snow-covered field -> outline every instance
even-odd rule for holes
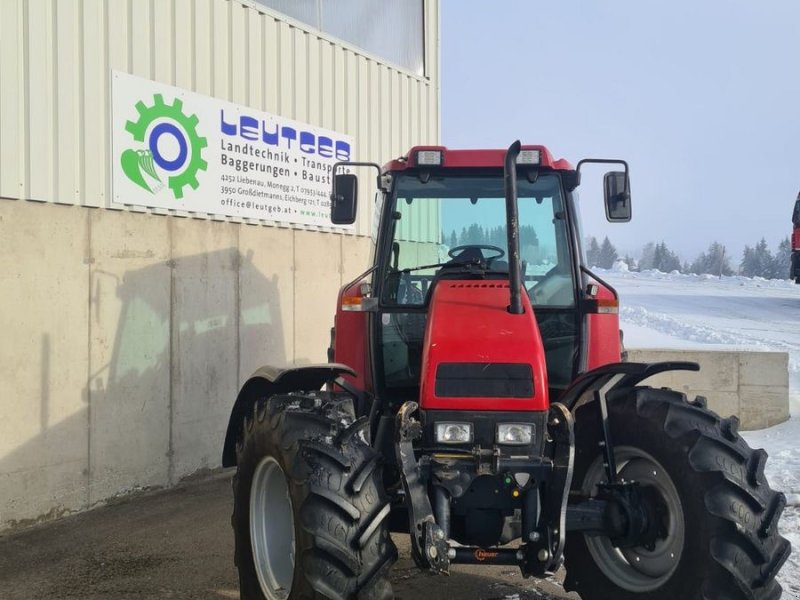
[[[656,272],[630,273],[621,264],[619,269],[596,272],[619,291],[621,304],[621,321],[627,348],[683,348],[771,350],[789,352],[790,401],[792,418],[787,422],[766,430],[742,433],[753,448],[763,447],[769,454],[766,471],[770,484],[787,495],[788,505],[781,522],[781,533],[790,540],[795,551],[778,576],[785,590],[784,598],[800,600],[800,286],[788,281],[764,280],[759,278],[698,276]]]

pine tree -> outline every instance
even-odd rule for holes
[[[539,246],[539,241],[534,227],[530,225],[523,225],[520,229],[520,244],[526,246]],[[503,229],[503,233],[505,234],[505,229]]]
[[[600,248],[597,264],[600,268],[611,269],[618,258],[618,254],[615,247],[611,243],[608,237],[606,236]]]
[[[600,247],[595,237],[591,236],[588,241],[586,252],[586,259],[588,264],[590,268],[595,266],[599,266]]]
[[[756,270],[757,265],[756,264],[755,253],[754,249],[747,245],[745,245],[742,258],[739,269],[740,274],[748,277],[752,277]]]
[[[464,244],[481,244],[485,243],[485,235],[483,229],[479,224],[474,223],[469,226],[466,232],[465,236],[465,240]]]
[[[454,247],[458,246],[458,238],[455,229],[453,229],[450,236],[450,242],[449,244],[450,248],[454,248]]]
[[[653,242],[649,242],[643,247],[638,265],[640,270],[648,270],[654,268],[655,249],[655,245]]]
[[[786,279],[790,277],[791,259],[791,245],[789,237],[787,237],[780,241],[773,259],[771,274],[771,278],[778,279]]]
[[[714,275],[722,275],[729,276],[733,274],[733,270],[730,265],[726,247],[718,242],[713,242],[709,247],[707,254],[707,272]]]
[[[662,241],[660,244],[656,244],[653,253],[653,268],[666,273],[674,271],[680,271],[681,267],[680,259],[677,254],[668,249],[665,242]]]
[[[700,254],[690,265],[688,272],[699,274],[725,275],[728,276],[733,274],[725,246],[717,242],[712,242],[707,251]]]
[[[746,246],[743,252],[743,256],[740,268],[742,275],[749,277],[762,277],[766,278],[770,277],[773,269],[774,259],[767,245],[766,241],[763,237],[753,248]]]

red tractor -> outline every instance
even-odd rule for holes
[[[608,221],[631,219],[628,167],[624,161],[589,159],[573,167],[541,147],[515,143],[506,151],[417,147],[381,168],[371,163],[339,163],[333,168],[332,222],[354,223],[358,182],[352,166],[378,169],[377,229],[372,267],[340,291],[328,363],[286,370],[264,366],[245,383],[231,412],[222,464],[235,466],[233,527],[242,598],[258,600],[392,598],[389,571],[398,554],[389,532],[409,533],[413,558],[420,568],[443,574],[455,563],[517,565],[524,576],[543,577],[565,565],[565,586],[587,600],[778,599],[782,591],[774,577],[791,551],[777,526],[786,498],[770,488],[764,476],[765,451],[750,449],[737,432],[737,418],[719,419],[700,397],[689,402],[682,393],[640,385],[649,376],[669,370],[698,370],[696,363],[622,363],[617,292],[585,267],[575,195],[584,163],[619,163],[625,170],[606,173],[603,183]]]
[[[799,192],[794,206],[792,218],[793,230],[791,241],[791,246],[792,250],[791,257],[791,269],[790,278],[794,279],[796,283],[800,283],[800,194]]]

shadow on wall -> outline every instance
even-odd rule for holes
[[[252,255],[242,255],[235,247],[151,264],[132,270],[105,268],[101,261],[90,267],[89,362],[91,370],[81,403],[76,399],[74,407],[53,406],[51,364],[70,359],[53,355],[51,333],[41,333],[41,383],[40,432],[33,437],[21,433],[18,447],[0,458],[0,529],[86,508],[110,497],[139,488],[170,485],[190,473],[219,466],[227,421],[240,385],[257,364],[287,364],[277,275],[267,277],[253,265]],[[35,400],[19,398],[13,404]]]

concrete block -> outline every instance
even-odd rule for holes
[[[777,352],[678,350],[646,350],[630,349],[628,360],[646,362],[677,360],[698,362],[701,366],[701,373],[670,372],[659,375],[646,381],[646,385],[670,387],[685,393],[690,397],[699,394],[707,397],[709,407],[723,417],[735,415],[740,419],[741,430],[759,429],[775,425],[789,418],[788,354]]]
[[[90,405],[90,467],[91,485],[90,502],[96,502],[132,488],[164,485],[168,483],[170,424],[170,300],[171,278],[169,239],[169,218],[118,211],[99,210],[91,212],[91,243],[92,247],[90,337],[91,354]]]
[[[225,431],[230,411],[238,391],[238,278],[239,258],[237,225],[221,222],[173,218],[172,223],[172,344],[172,467],[170,483],[199,469],[219,467]]]
[[[52,516],[85,507],[87,502],[88,427],[85,383],[89,367],[86,327],[89,291],[87,256],[88,222],[86,212],[79,208],[31,203],[0,201],[0,393],[0,527],[48,514]]]
[[[336,309],[336,302],[341,280],[341,236],[334,234],[296,230],[294,234],[295,262],[295,291],[294,306],[295,326],[294,363],[299,364],[326,362],[330,335]]]
[[[239,284],[239,346],[240,356],[239,381],[240,387],[257,368],[264,365],[285,366],[292,362],[294,350],[294,269],[293,265],[294,249],[294,231],[289,229],[266,227],[241,227],[239,231],[239,259],[240,263]]]
[[[741,413],[740,417],[742,430],[760,429],[773,426],[789,419],[788,390],[788,385],[763,386],[759,385],[748,385],[742,384],[740,390]]]
[[[700,372],[678,372],[661,375],[648,380],[647,384],[656,386],[669,385],[661,382],[681,381],[680,387],[684,391],[698,393],[712,390],[730,392],[736,392],[738,387],[738,354],[734,352],[714,352],[671,350],[638,350],[629,350],[629,360],[633,362],[684,361],[700,362],[701,368]]]
[[[723,392],[712,390],[702,390],[704,391],[688,394],[687,395],[691,401],[696,395],[706,396],[708,403],[708,407],[720,416],[724,418],[734,415],[740,415],[741,411],[739,394],[736,392]]]
[[[788,386],[789,375],[788,370],[788,354],[779,352],[742,352],[739,356],[739,367],[741,380],[749,385],[775,385]]]

